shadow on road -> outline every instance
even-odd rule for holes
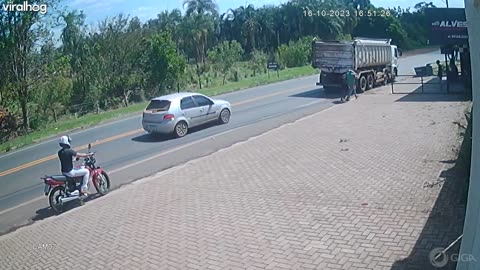
[[[146,133],[133,138],[131,140],[136,142],[149,143],[156,143],[166,141],[173,139],[172,136],[162,135],[155,135]]]
[[[340,90],[332,90],[326,91],[326,90],[322,88],[319,88],[315,89],[291,95],[288,97],[293,97],[312,98],[316,98],[335,99],[340,98],[341,94],[342,94]]]
[[[64,205],[64,210],[62,213],[56,214],[50,207],[46,207],[38,210],[36,211],[36,215],[30,219],[30,220],[34,222],[42,220],[56,215],[60,215],[69,211],[73,209],[81,206],[79,201],[75,200],[68,203]],[[83,202],[87,203],[96,199],[100,197],[101,195],[97,193],[88,196]],[[47,199],[48,201],[48,197],[44,197]]]
[[[150,134],[146,133],[141,135],[140,135],[133,138],[131,140],[136,142],[147,143],[157,143],[176,139],[173,135],[167,134]],[[192,128],[190,128],[187,135],[192,134],[205,129],[213,127],[219,125],[215,122],[211,122],[211,123],[204,124],[200,126]]]
[[[440,176],[439,184],[443,184],[440,193],[424,227],[422,232],[419,237],[408,258],[402,260],[396,261],[391,269],[394,270],[411,270],[415,269],[422,270],[433,269],[454,270],[457,263],[449,259],[447,265],[441,268],[434,268],[429,258],[430,251],[435,248],[440,248],[444,249],[448,246],[462,234],[468,191],[470,165],[471,145],[471,124],[469,124],[462,144],[455,161],[449,160],[439,161],[446,164],[456,164],[452,167],[442,172]],[[460,245],[460,240],[446,254],[450,259],[453,254],[458,254]]]
[[[434,101],[444,102],[453,101],[453,102],[470,100],[469,92],[463,82],[449,82],[448,87],[446,79],[441,81],[436,77],[432,76],[426,77],[414,77],[409,75],[407,79],[400,80],[390,85],[393,94],[406,94],[406,96],[399,98],[396,102],[436,102]],[[401,76],[408,76],[406,75],[398,75]]]
[[[23,227],[28,226],[36,222],[56,215],[60,215],[78,207],[81,207],[80,203],[77,199],[76,201],[72,201],[66,204],[65,203],[64,209],[62,213],[56,214],[50,207],[46,207],[39,209],[35,212],[35,216],[32,217],[28,219],[25,223],[18,225],[12,227],[5,231],[0,232],[0,235],[4,235],[15,231]],[[83,201],[86,203],[92,201],[101,196],[100,194],[94,193],[96,194],[91,194],[88,198]],[[45,197],[45,200],[48,200],[48,197]]]

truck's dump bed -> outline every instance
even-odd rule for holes
[[[329,42],[313,41],[312,52],[313,55],[312,60],[312,65],[314,68],[318,68],[322,70],[322,71],[340,73],[346,72],[349,69],[354,69],[354,49],[353,42]]]
[[[371,67],[389,65],[392,60],[392,52],[389,40],[356,39],[352,42],[345,42],[337,41],[329,42],[313,41],[312,48],[312,66],[326,72],[343,73],[350,69],[358,70]]]
[[[392,51],[391,46],[389,41],[378,40],[360,39],[355,39],[355,68],[359,69],[377,66],[384,66],[388,65],[392,63]]]

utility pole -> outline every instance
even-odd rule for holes
[[[480,76],[472,76],[472,94],[473,98],[472,127],[472,157],[471,164],[478,164],[471,167],[470,174],[470,180],[464,226],[459,258],[466,258],[457,261],[457,270],[471,270],[480,269],[480,196],[477,195],[480,188],[480,166],[477,165],[480,163],[480,108],[478,108],[480,100]],[[465,0],[465,8],[468,30],[470,55],[471,59],[471,74],[480,74],[480,0]]]

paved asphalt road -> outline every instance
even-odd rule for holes
[[[326,93],[315,85],[318,76],[310,76],[218,96],[216,98],[228,100],[233,104],[233,115],[230,123],[226,125],[211,125],[194,130],[184,138],[179,139],[153,138],[141,130],[141,116],[131,117],[71,134],[74,146],[84,146],[90,143],[95,144],[92,150],[97,152],[97,161],[110,175],[113,187],[115,188],[162,170],[211,153],[274,128],[335,105],[339,97],[333,93]],[[43,194],[43,184],[39,177],[48,174],[56,174],[59,170],[59,163],[56,157],[58,149],[57,139],[50,140],[13,152],[0,155],[0,233],[4,233],[14,227],[50,216],[47,199]],[[401,58],[399,74],[413,74],[413,67],[433,62],[441,57],[439,51]]]

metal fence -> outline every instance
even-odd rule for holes
[[[458,81],[449,81],[445,75],[440,78],[437,76],[427,76],[405,75],[398,75],[395,81],[391,83],[391,93],[394,94],[468,94],[468,89],[460,76]],[[419,86],[414,88],[408,87],[404,87],[407,85],[416,85]]]

